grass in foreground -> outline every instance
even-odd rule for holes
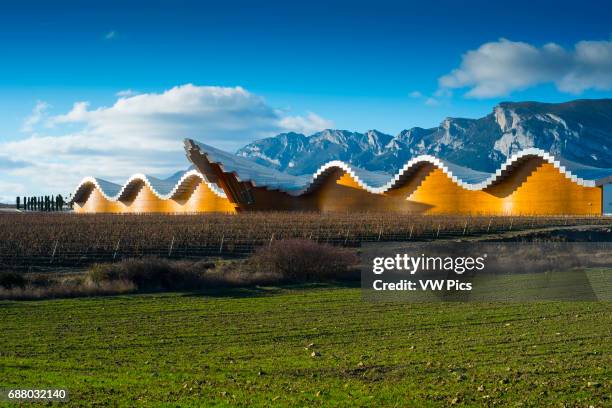
[[[0,387],[68,388],[70,395],[68,406],[101,405],[238,405],[445,406],[449,405],[600,406],[610,405],[612,306],[608,303],[544,303],[516,304],[456,303],[402,304],[364,303],[358,288],[311,287],[303,288],[232,290],[205,294],[157,294],[26,302],[0,301]]]

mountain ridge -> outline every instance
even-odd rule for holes
[[[492,172],[511,155],[526,148],[535,147],[549,152],[554,155],[585,165],[604,168],[612,166],[612,99],[581,99],[560,103],[526,102],[502,102],[494,106],[491,113],[478,119],[446,117],[438,127],[429,128],[415,127],[403,130],[394,136],[372,129],[363,133],[346,130],[326,129],[308,136],[292,131],[252,142],[237,151],[237,155],[253,159],[260,164],[296,175],[312,173],[321,165],[332,160],[340,160],[371,171],[395,172],[408,160],[422,154],[429,154],[475,170]]]

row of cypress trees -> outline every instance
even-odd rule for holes
[[[19,197],[21,196],[16,197],[16,208],[19,209],[34,211],[45,211],[49,212],[54,211],[63,211],[65,206],[66,202],[61,194],[59,194],[54,197],[52,196],[45,196]]]

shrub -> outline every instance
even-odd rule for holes
[[[94,284],[83,282],[66,282],[54,281],[47,286],[37,286],[28,284],[23,287],[19,287],[8,289],[0,288],[0,299],[23,300],[45,299],[52,298],[66,298],[75,297],[94,296],[111,295],[134,292],[136,289],[133,283],[119,280],[120,281],[109,281],[98,284]]]
[[[155,257],[124,260],[116,263],[96,264],[89,269],[86,275],[86,281],[94,285],[117,281],[130,282],[140,291],[161,290],[202,289],[200,288],[246,286],[287,282],[324,281],[344,280],[360,276],[352,267],[357,263],[358,258],[351,250],[302,239],[291,239],[274,242],[269,246],[261,248],[249,259],[240,261],[221,262],[217,268],[214,263],[203,261],[174,261]]]
[[[26,285],[27,281],[21,274],[14,272],[0,272],[0,286],[9,289],[16,287],[23,287]]]
[[[319,243],[305,239],[289,239],[272,242],[269,246],[260,248],[250,259],[249,263],[255,271],[277,274],[290,281],[316,281],[343,280],[357,275],[353,267],[358,263],[358,257],[354,252],[348,249]]]
[[[94,264],[86,274],[90,281],[97,284],[110,281],[122,281],[131,282],[140,290],[181,289],[201,287],[202,281],[201,272],[215,265],[205,262],[169,261],[168,259],[152,258],[130,259],[117,263],[107,264]]]
[[[0,299],[33,299],[105,295],[163,290],[193,290],[209,288],[236,287],[285,283],[337,281],[356,278],[360,275],[354,267],[358,260],[357,256],[351,250],[301,239],[291,239],[274,242],[268,246],[260,248],[252,257],[245,260],[221,261],[216,264],[208,261],[172,260],[153,258],[128,259],[115,263],[95,264],[84,274],[37,274],[29,275],[27,279],[18,273],[10,272],[0,272]]]

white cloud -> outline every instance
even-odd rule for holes
[[[441,102],[439,98],[444,98],[449,97],[449,92],[442,92],[438,90],[431,96],[427,96],[416,90],[409,93],[409,97],[423,101],[424,105],[431,107],[439,106]]]
[[[160,176],[168,175],[189,165],[184,155],[182,142],[183,138],[192,138],[231,151],[255,139],[286,131],[295,131],[309,134],[333,126],[332,122],[310,112],[303,116],[290,116],[288,112],[271,107],[260,97],[240,87],[217,87],[186,84],[158,93],[144,93],[119,97],[111,107],[94,107],[87,101],[76,102],[68,112],[53,116],[46,115],[47,104],[38,103],[30,117],[24,121],[24,129],[31,133],[23,139],[0,143],[0,181],[21,186],[32,193],[69,193],[84,176],[93,175],[122,183],[131,173],[142,172]],[[0,196],[14,195],[16,192],[2,190]]]
[[[440,103],[436,98],[432,97],[428,97],[425,101],[425,105],[430,106],[438,106]]]
[[[433,96],[437,98],[450,98],[453,96],[453,92],[450,89],[440,88],[434,92]]]
[[[409,93],[409,95],[410,98],[419,99],[423,97],[423,95],[420,91],[416,90],[413,91]]]
[[[50,118],[49,123],[53,125],[84,124],[89,135],[103,135],[105,144],[109,138],[115,139],[113,145],[122,145],[126,142],[151,145],[157,143],[165,144],[188,137],[204,139],[210,143],[229,150],[235,149],[254,139],[287,130],[312,133],[334,124],[311,112],[304,116],[288,116],[285,111],[272,108],[259,96],[251,93],[241,87],[225,87],[197,86],[188,84],[172,88],[162,93],[148,93],[119,98],[112,106],[90,109],[90,103],[82,101],[75,103],[69,112]]]
[[[46,116],[48,108],[49,110],[50,105],[43,101],[38,101],[32,111],[31,115],[26,118],[23,122],[21,129],[21,131],[27,133],[32,132],[33,128],[41,122]]]
[[[114,30],[110,30],[112,31],[107,32],[104,37],[106,40],[110,40],[118,38],[117,37],[117,32]]]
[[[588,89],[605,90],[612,90],[612,41],[579,41],[572,49],[567,50],[557,44],[551,43],[539,47],[523,42],[516,42],[501,38],[499,41],[482,44],[478,49],[469,51],[463,55],[460,67],[439,78],[440,89],[445,90],[456,88],[469,88],[466,97],[485,98],[503,96],[515,91],[546,83],[554,83],[560,91],[574,94],[578,94]]]
[[[19,183],[7,182],[0,180],[0,203],[5,203],[14,204],[17,196],[22,196],[27,194],[27,191],[22,184]],[[4,194],[5,191],[7,194]]]
[[[280,120],[280,126],[286,130],[309,135],[324,129],[332,128],[335,125],[332,121],[325,119],[312,112],[308,112],[306,117],[300,116],[285,117]]]
[[[115,96],[120,97],[129,97],[138,94],[137,92],[131,89],[127,89],[125,90],[121,90],[115,94]]]

